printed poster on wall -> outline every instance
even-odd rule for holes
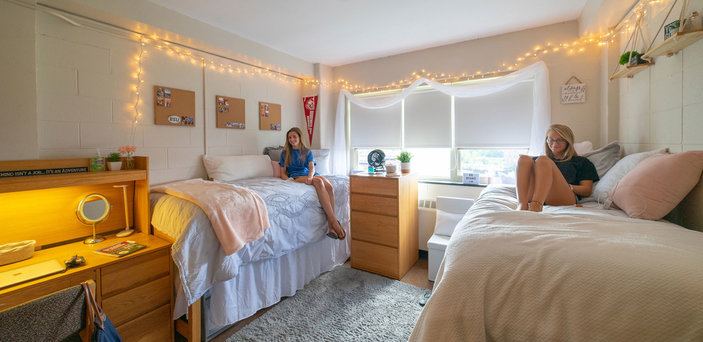
[[[303,103],[304,111],[309,139],[310,146],[312,144],[313,134],[315,121],[317,102],[318,97],[316,94],[315,96],[303,97]]]
[[[158,125],[186,126],[191,127],[195,127],[195,92],[191,91],[156,85],[154,87],[154,123]]]

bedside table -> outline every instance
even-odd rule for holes
[[[351,238],[351,266],[360,269],[379,274],[399,280],[414,264],[418,258],[418,197],[417,174],[411,174],[394,175],[354,174],[350,175]]]

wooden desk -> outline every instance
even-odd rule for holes
[[[96,293],[98,302],[111,320],[125,341],[172,341],[171,296],[171,274],[170,243],[151,235],[136,233],[126,238],[118,238],[111,236],[103,242],[93,245],[86,245],[81,242],[72,243],[35,252],[32,258],[8,265],[0,266],[0,272],[53,259],[61,262],[76,254],[83,256],[86,260],[85,266],[69,269],[65,272],[51,275],[5,288],[0,290],[0,310],[5,310],[20,304],[81,283],[89,279],[96,281]],[[124,240],[132,240],[148,247],[120,258],[101,255],[91,252]]]

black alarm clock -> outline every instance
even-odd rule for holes
[[[383,151],[379,149],[375,149],[369,153],[367,158],[368,164],[369,166],[374,168],[374,171],[384,171],[384,169],[385,155]]]

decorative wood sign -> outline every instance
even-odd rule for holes
[[[220,95],[215,95],[216,105],[216,128],[246,129],[245,120],[245,100],[243,99],[234,98]]]
[[[581,82],[576,76],[570,77],[565,84],[561,86],[561,104],[570,104],[585,103],[586,97],[586,84]],[[570,83],[573,79],[574,80],[579,83]]]
[[[195,127],[195,92],[193,91],[178,89],[155,85],[154,88],[154,123],[158,125],[167,125]]]
[[[281,131],[281,104],[276,104],[263,102],[259,102],[259,108],[260,130],[270,130]]]

